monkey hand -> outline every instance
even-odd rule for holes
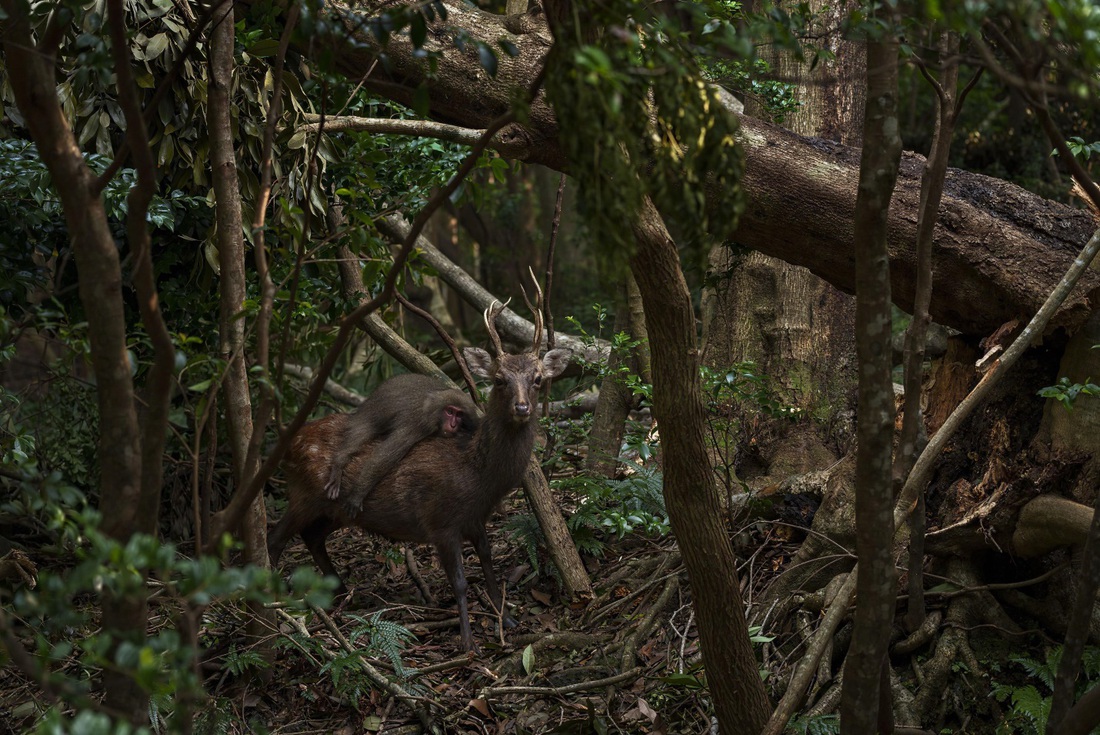
[[[364,500],[352,493],[350,494],[346,494],[343,498],[343,503],[345,510],[352,516],[356,516],[362,509],[363,501]]]
[[[325,485],[324,490],[328,499],[335,500],[340,496],[340,477],[338,473],[335,477],[331,477]]]

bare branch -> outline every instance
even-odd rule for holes
[[[328,133],[351,132],[368,132],[380,134],[390,134],[429,138],[465,145],[474,145],[484,135],[484,130],[459,126],[427,120],[371,118],[355,116],[329,117],[324,126]],[[504,137],[498,131],[489,142],[489,147],[505,156],[519,160],[526,160],[529,156],[529,147],[526,142],[514,137]],[[306,114],[307,124],[298,126],[296,130],[315,134],[320,132],[319,116],[315,114]]]

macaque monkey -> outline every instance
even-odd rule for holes
[[[358,477],[349,479],[349,486],[344,495],[344,504],[354,511],[358,510],[378,482],[395,468],[413,446],[423,439],[433,435],[469,438],[477,428],[479,420],[474,404],[463,391],[448,387],[436,379],[420,374],[401,374],[383,382],[352,414],[333,458],[328,479],[324,488],[329,499],[336,500],[341,494],[341,481],[344,468],[363,445],[381,438],[363,465]]]

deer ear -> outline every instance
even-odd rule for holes
[[[471,371],[478,376],[485,378],[491,377],[492,362],[492,358],[488,352],[483,349],[475,347],[468,347],[463,350],[464,356]]]
[[[563,372],[570,362],[572,355],[571,349],[558,348],[547,352],[542,359],[544,377],[549,378],[555,377]]]

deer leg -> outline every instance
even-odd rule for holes
[[[294,528],[295,514],[292,513],[288,510],[276,525],[268,537],[268,548],[269,562],[272,569],[277,568],[281,556],[290,537],[296,533],[298,529]]]
[[[410,576],[413,580],[421,594],[426,604],[430,607],[437,607],[438,603],[428,587],[420,573],[411,545],[405,547],[405,558],[408,571]]]
[[[458,606],[459,614],[462,646],[464,650],[478,652],[478,648],[474,642],[469,619],[467,601],[467,582],[465,578],[462,564],[461,543],[460,539],[452,539],[435,545],[436,549],[445,572],[453,588]]]
[[[339,583],[335,592],[336,596],[342,596],[347,593],[347,589],[329,557],[325,543],[329,535],[341,525],[337,521],[327,518],[318,518],[301,530],[300,534],[316,565],[323,575],[335,577]]]
[[[491,546],[483,526],[479,534],[473,539],[474,545],[482,567],[486,587],[495,610],[501,617],[501,623],[504,628],[516,627],[518,623],[504,608],[502,591],[494,574],[491,555]]]

